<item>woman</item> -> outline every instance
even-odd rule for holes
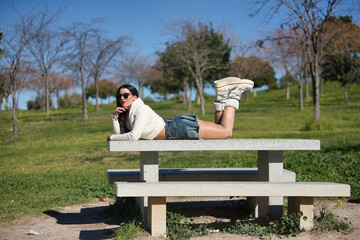
[[[139,98],[137,89],[131,85],[125,84],[118,89],[116,97],[117,103],[117,107],[113,113],[113,126],[114,134],[107,137],[108,140],[132,140],[145,139],[149,140],[182,139],[224,139],[232,136],[233,127],[235,116],[235,112],[239,107],[240,98],[242,93],[251,89],[254,84],[251,80],[228,77],[214,82],[216,93],[216,99],[214,103],[215,113],[215,123],[198,120],[196,115],[190,114],[182,114],[172,118],[162,118],[157,114]]]

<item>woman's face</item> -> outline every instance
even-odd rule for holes
[[[129,109],[134,101],[137,99],[137,96],[132,95],[130,91],[126,88],[122,88],[121,90],[120,88],[120,93],[121,97],[120,99],[122,107],[126,108],[124,109]],[[124,97],[128,96],[127,97],[127,98]]]

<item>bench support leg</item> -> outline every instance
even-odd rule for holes
[[[300,220],[300,227],[304,228],[306,230],[311,230],[313,227],[313,216],[314,218],[313,209],[313,197],[288,197],[288,212],[291,213],[303,211],[303,216]],[[302,218],[304,217],[308,218],[305,220]]]
[[[148,220],[146,221],[150,222],[150,232],[153,237],[166,237],[166,197],[149,197],[148,200]]]
[[[283,180],[283,151],[258,151],[258,181],[280,182],[284,181]],[[262,198],[257,198],[256,202],[257,202],[255,209],[255,217],[265,216],[269,213],[271,217],[275,219],[280,218],[283,214],[283,197],[260,197]]]
[[[140,152],[140,180],[144,180],[147,182],[158,182],[159,180],[159,167],[158,152]],[[148,199],[147,197],[144,197],[140,198],[140,207],[144,224],[146,228],[150,229],[150,224],[151,224],[148,220],[147,222],[148,216],[147,218],[148,210]]]

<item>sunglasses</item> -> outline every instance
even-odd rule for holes
[[[119,98],[120,100],[123,96],[125,98],[123,99],[127,99],[131,94],[132,93],[126,93],[122,94],[119,94]]]

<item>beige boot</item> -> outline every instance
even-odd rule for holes
[[[229,99],[231,94],[233,94],[232,95],[231,99],[235,97],[233,92],[234,92],[238,89],[251,89],[254,85],[253,81],[246,79],[242,79],[235,77],[229,77],[214,81],[214,85],[216,93],[216,99],[214,103],[214,107],[215,111],[223,111],[225,108],[227,100]],[[233,103],[227,103],[236,106],[235,102],[233,101],[229,101]],[[239,105],[237,102],[237,106]]]

